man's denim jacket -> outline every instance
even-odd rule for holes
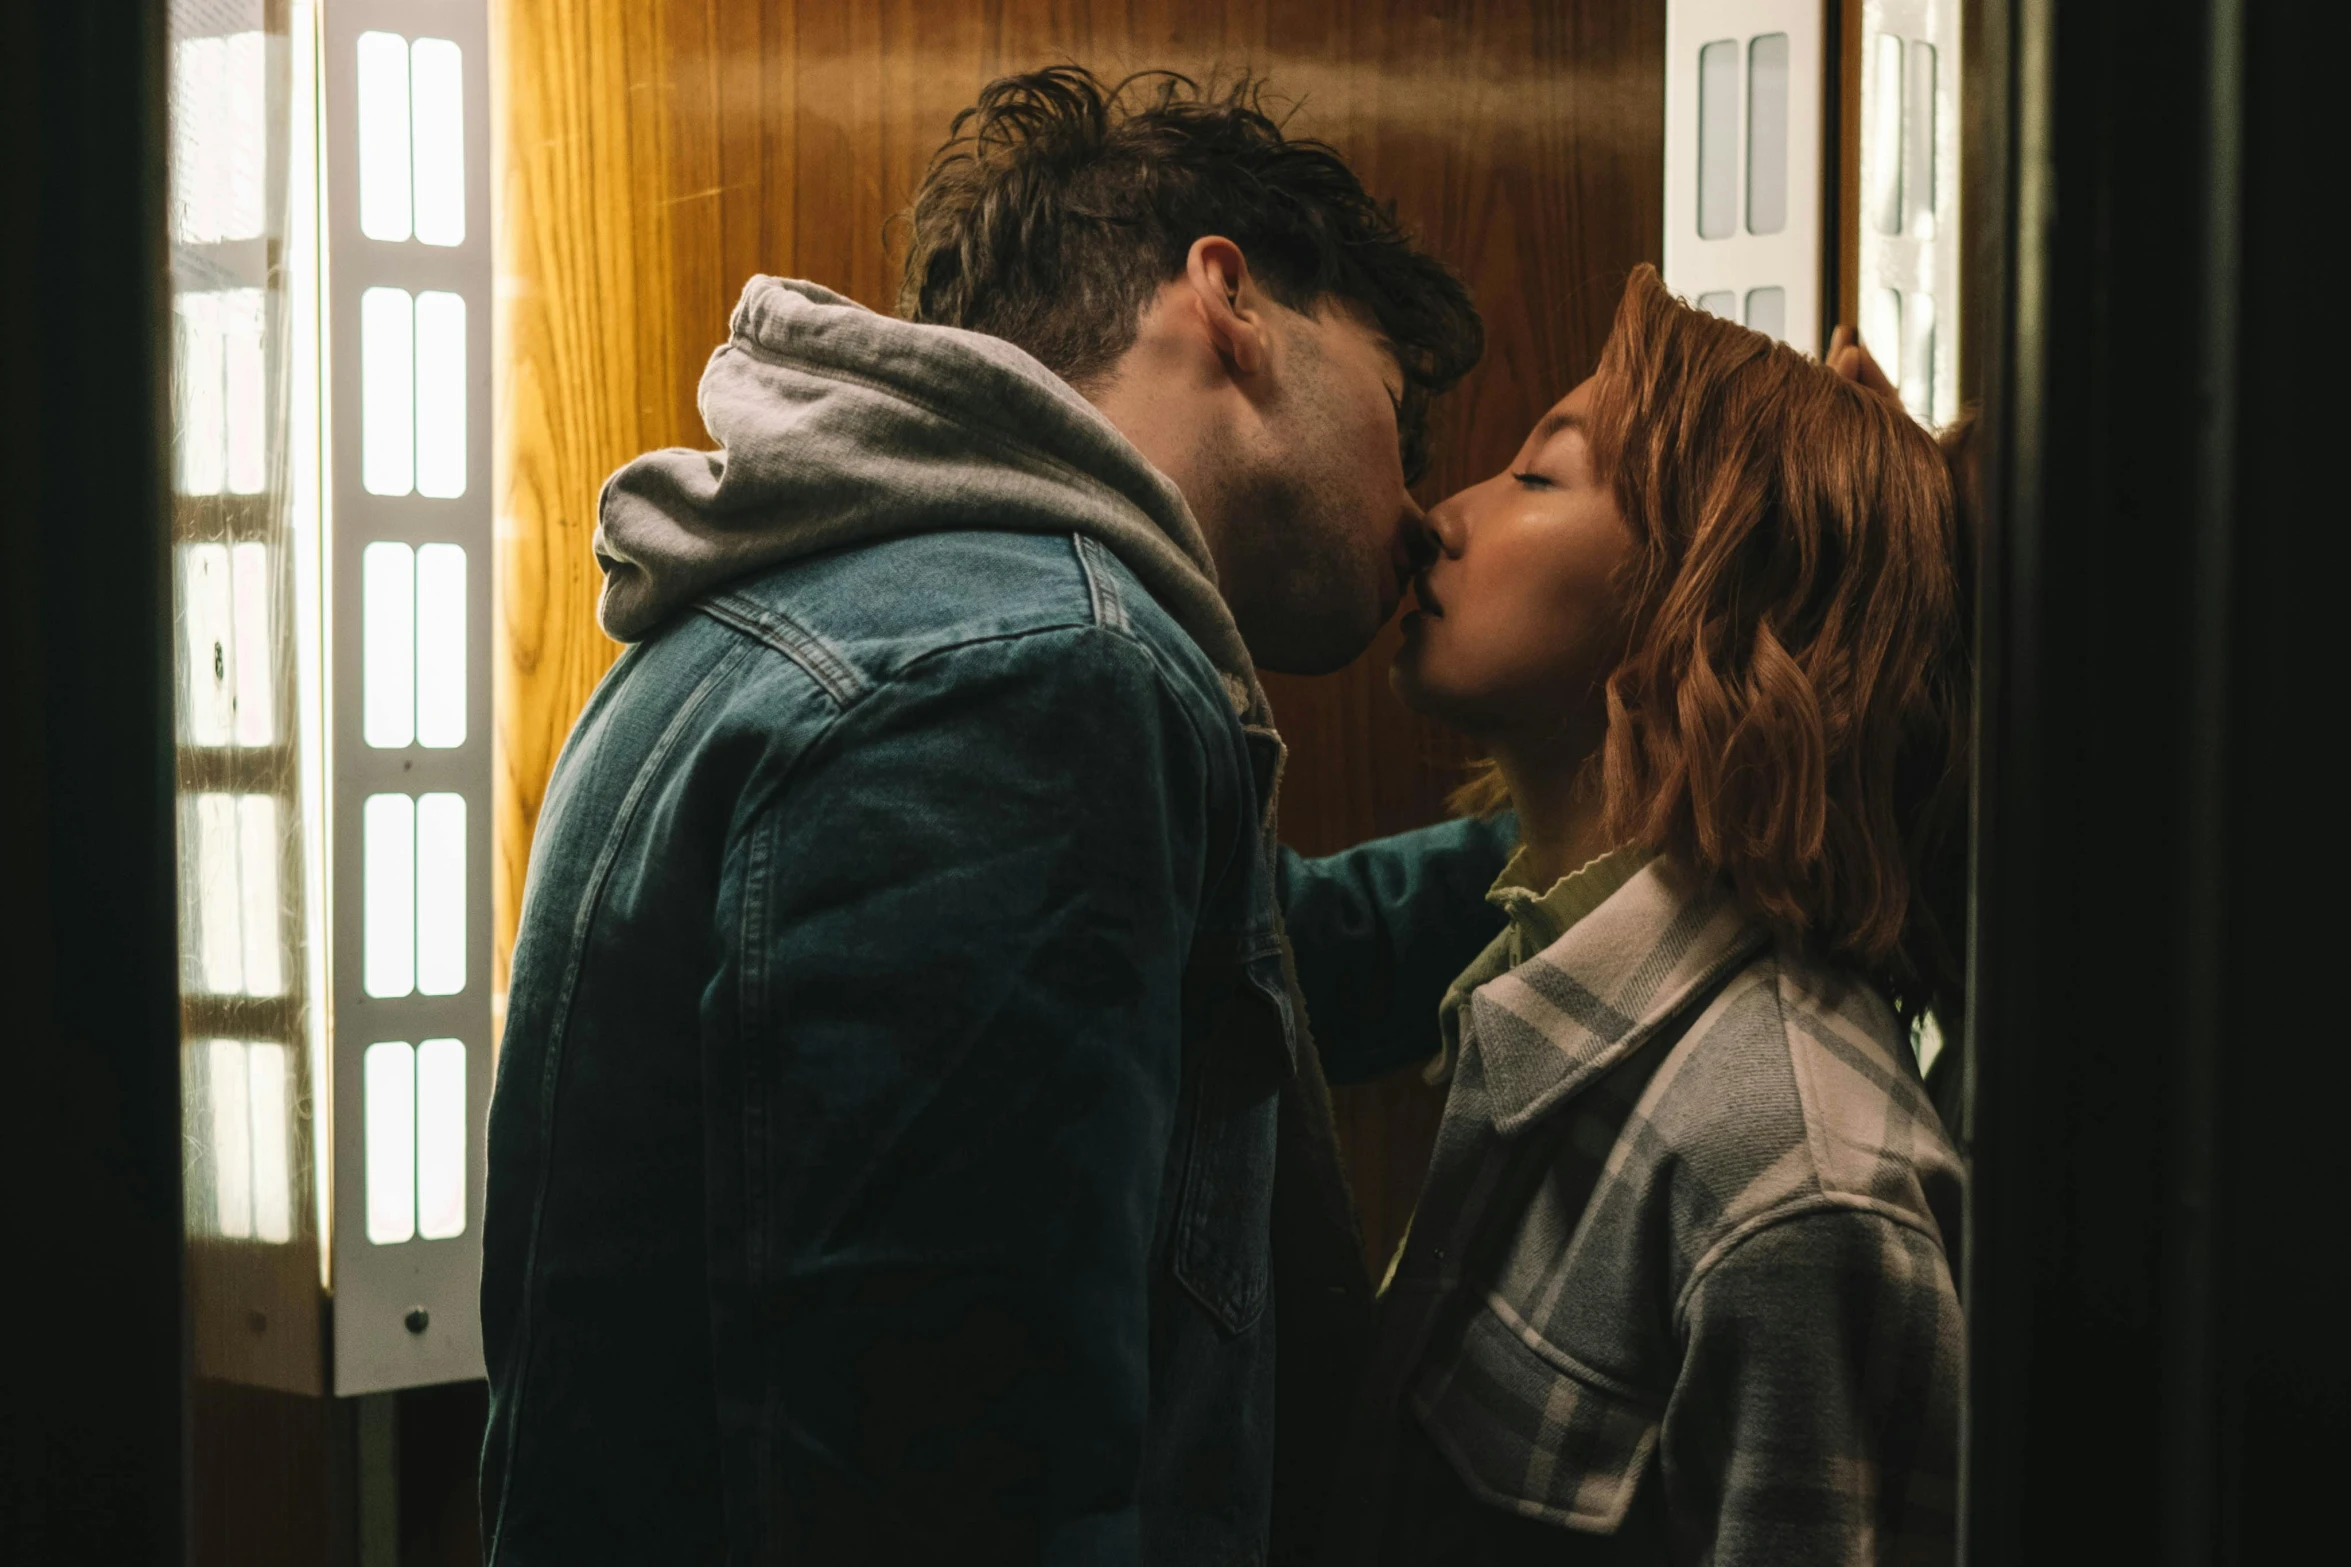
[[[1220,675],[1108,550],[1077,536],[979,531],[921,534],[738,580],[622,656],[572,733],[539,815],[492,1115],[483,1297],[492,1415],[482,1470],[486,1543],[492,1563],[900,1560],[1245,1563],[1267,1558],[1279,1462],[1304,1515],[1316,1511],[1369,1314],[1350,1235],[1326,1237],[1317,1282],[1293,1288],[1276,1261],[1277,1143],[1327,1107],[1286,979],[1276,883],[1296,913],[1299,969],[1344,1018],[1354,1076],[1433,1049],[1436,996],[1495,926],[1479,895],[1504,854],[1499,829],[1457,823],[1323,862],[1282,861],[1262,839],[1280,742],[1236,721]]]

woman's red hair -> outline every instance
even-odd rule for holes
[[[1618,841],[1647,843],[1724,879],[1744,905],[1781,932],[1869,972],[1909,1008],[1958,1000],[1971,676],[1963,528],[1951,468],[1933,437],[1891,403],[1765,336],[1681,304],[1646,265],[1630,278],[1599,367],[1591,432],[1595,460],[1638,542],[1627,585],[1635,629],[1625,658],[1606,683],[1608,726],[1600,768],[1608,826]]]

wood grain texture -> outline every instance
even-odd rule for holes
[[[1111,72],[1145,66],[1258,71],[1295,104],[1295,127],[1333,142],[1476,291],[1492,333],[1488,361],[1444,407],[1431,498],[1504,463],[1535,418],[1593,364],[1626,272],[1660,248],[1663,10],[1634,0],[1311,0],[1092,0],[800,0],[509,0],[494,7],[500,244],[497,482],[500,511],[497,927],[499,992],[544,782],[571,721],[617,650],[594,627],[597,574],[588,549],[598,487],[613,467],[651,446],[703,443],[693,389],[743,281],[758,271],[809,277],[882,309],[894,298],[896,253],[890,227],[955,113],[994,75],[1066,59]],[[1386,688],[1392,629],[1361,662],[1334,677],[1267,681],[1293,753],[1282,817],[1291,843],[1315,853],[1436,819],[1466,757],[1461,744],[1405,712]],[[1409,1076],[1338,1096],[1373,1261],[1385,1261],[1416,1193],[1438,1101]]]

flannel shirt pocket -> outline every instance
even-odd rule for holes
[[[1201,1066],[1193,1108],[1190,1149],[1173,1250],[1173,1269],[1179,1281],[1228,1335],[1246,1332],[1261,1316],[1270,1293],[1272,1200],[1277,1152],[1279,1092],[1296,1067],[1295,1025],[1277,951],[1253,958],[1243,966]]]
[[[1578,1365],[1485,1304],[1472,1310],[1453,1341],[1429,1356],[1412,1389],[1410,1404],[1471,1493],[1490,1505],[1585,1533],[1612,1534],[1621,1526],[1655,1450],[1663,1406]]]

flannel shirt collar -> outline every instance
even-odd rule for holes
[[[1492,1123],[1505,1136],[1527,1126],[1620,1061],[1705,987],[1753,953],[1767,939],[1765,930],[1743,916],[1725,889],[1661,854],[1552,944],[1471,995],[1470,1041],[1482,1064]]]

